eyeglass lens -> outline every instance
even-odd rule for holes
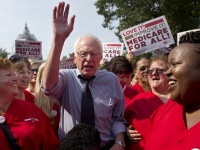
[[[154,71],[158,74],[164,74],[162,73],[166,71],[167,70],[159,69],[149,69],[148,72],[149,75],[152,75]]]
[[[147,67],[142,66],[141,68],[140,66],[138,70],[140,71],[144,71],[148,69]]]

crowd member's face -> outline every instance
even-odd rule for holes
[[[149,62],[150,63],[148,59],[142,58],[142,59],[138,61],[136,67],[135,71],[135,75],[136,75],[139,82],[144,82],[142,81],[148,82],[148,77],[147,70],[149,66]]]
[[[162,92],[168,91],[168,86],[169,88],[168,81],[168,80],[165,74],[166,70],[167,70],[167,66],[166,63],[161,60],[157,60],[153,62],[150,67],[149,70],[148,79],[149,77],[149,83],[151,87],[151,88],[153,91]]]
[[[89,37],[82,38],[78,45],[76,52],[74,55],[74,60],[77,66],[77,67],[81,73],[85,78],[91,78],[96,72],[98,68],[100,61],[102,57],[100,48],[98,43],[93,38]]]
[[[14,71],[12,69],[8,69],[4,70],[5,69],[0,69],[0,93],[4,95],[6,96],[4,97],[13,98],[17,95],[19,94],[17,83],[17,80],[15,74],[14,76]]]
[[[32,70],[32,74],[33,72],[32,77],[30,82],[32,83],[35,83],[37,78],[37,75],[40,64],[34,64],[31,66]]]
[[[100,61],[100,66],[104,66],[107,61],[105,58],[102,58]]]
[[[199,93],[200,85],[200,57],[199,53],[195,52],[194,47],[195,49],[195,44],[183,43],[185,44],[181,44],[174,49],[170,54],[168,60],[170,67],[167,71],[166,74],[169,78],[169,85],[170,85],[169,89],[171,96],[172,99],[183,105],[188,106],[193,105],[200,102],[199,98],[200,91]]]
[[[122,88],[126,85],[130,85],[131,75],[132,74],[127,74],[121,73],[123,74],[116,74],[116,76],[117,76],[120,83],[122,87]]]
[[[26,89],[27,88],[29,83],[32,76],[32,70],[28,69],[28,67],[26,63],[24,61],[23,64],[23,68],[19,70],[15,70],[15,72],[18,82],[18,88],[22,90]]]

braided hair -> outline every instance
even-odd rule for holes
[[[186,34],[180,37],[180,39],[179,44],[184,43],[200,43],[200,31],[195,31],[197,32],[192,31],[190,32],[186,32]]]
[[[83,123],[79,123],[81,124],[76,125],[69,131],[67,135],[61,142],[59,146],[59,150],[94,150],[100,148],[100,146],[101,140],[99,131],[94,127]]]

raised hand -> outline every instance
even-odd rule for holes
[[[70,19],[69,24],[68,21],[68,17],[69,9],[70,5],[68,4],[67,3],[65,8],[65,4],[64,2],[60,2],[57,8],[56,6],[53,11],[53,17],[52,21],[54,37],[55,39],[61,42],[64,42],[67,37],[69,36],[73,29],[74,25],[75,15],[73,15]]]

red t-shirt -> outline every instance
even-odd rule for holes
[[[126,86],[125,91],[124,89],[124,93],[125,101],[126,105],[137,95],[139,94],[137,90],[133,89],[132,87]]]
[[[139,92],[137,93],[144,93],[145,92],[143,88],[138,84],[140,83],[137,83],[131,87],[136,90],[137,91]]]
[[[58,146],[59,142],[53,131],[49,120],[43,112],[43,111],[33,104],[22,100],[14,99],[10,105],[4,116],[6,120],[7,124],[11,131],[15,139],[17,139],[20,149],[25,150],[53,150],[58,149]],[[8,142],[1,128],[0,129],[0,149],[3,150],[10,150]]]
[[[33,103],[34,103],[34,100],[35,96],[28,91],[26,90],[23,91],[23,92],[25,96],[25,101],[27,101]]]
[[[148,135],[146,145],[146,150],[194,150],[200,149],[200,122],[199,122],[195,125],[189,129],[187,129],[184,119],[183,114],[183,107],[175,102],[171,100],[168,101],[168,102],[155,111],[150,120],[150,125],[148,131]]]
[[[127,120],[128,126],[131,125],[133,125],[134,129],[136,129],[141,135],[141,140],[142,141],[133,143],[133,142],[130,141],[129,140],[127,145],[128,149],[140,150],[144,150],[146,137],[147,135],[147,130],[149,123],[150,117],[153,113],[160,105],[164,104],[160,99],[160,98],[155,95],[152,91],[147,91],[149,92],[142,93],[133,98],[126,108],[125,109],[125,119]]]

